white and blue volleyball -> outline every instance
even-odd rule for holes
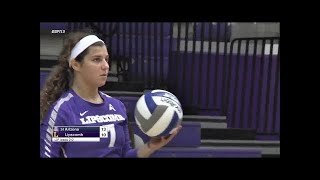
[[[164,90],[160,90],[156,90],[148,91],[141,96],[137,102],[134,114],[135,120],[138,126],[143,133],[150,137],[154,137],[165,136],[171,134],[176,126],[181,123],[183,116],[183,112],[181,106],[181,104],[176,96],[169,92]]]

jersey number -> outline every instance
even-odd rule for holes
[[[114,124],[110,124],[106,125],[103,125],[102,129],[102,133],[101,136],[105,137],[103,138],[108,138],[108,135],[109,137],[109,139],[110,139],[108,147],[114,147],[115,140],[116,138],[116,134]],[[109,131],[110,133],[110,137],[109,135]]]

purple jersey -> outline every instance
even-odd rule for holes
[[[40,127],[40,157],[137,157],[137,150],[132,148],[130,144],[128,125],[128,121],[125,107],[122,102],[103,93],[99,92],[103,100],[103,104],[94,104],[86,101],[79,97],[71,88],[60,97],[50,108],[43,122]],[[101,138],[99,142],[51,142],[52,134],[54,126],[104,126],[104,125],[108,126],[109,131],[108,138]]]

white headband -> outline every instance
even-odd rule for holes
[[[91,45],[95,43],[96,42],[100,41],[104,43],[103,41],[96,36],[94,35],[89,35],[85,37],[80,40],[75,46],[72,50],[71,53],[69,60],[69,66],[71,66],[71,60],[75,58],[82,52]]]

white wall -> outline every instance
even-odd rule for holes
[[[45,57],[50,57],[47,59],[52,59],[52,57],[56,57],[59,55],[63,45],[63,36],[60,34],[40,34],[40,56]]]

